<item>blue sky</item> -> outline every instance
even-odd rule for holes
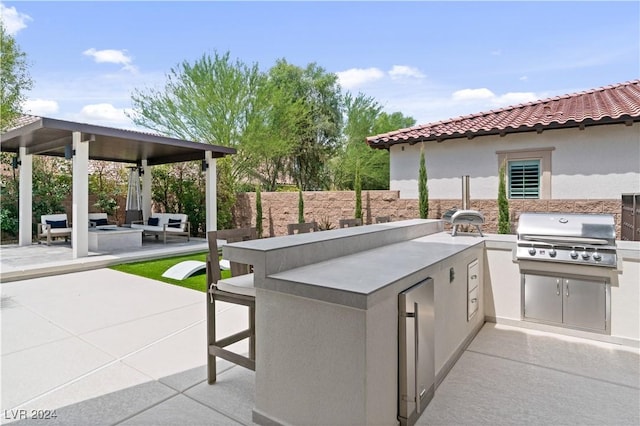
[[[640,1],[616,2],[435,2],[429,1],[323,2],[180,2],[176,1],[56,2],[4,1],[0,3],[2,21],[27,56],[34,85],[24,108],[36,115],[124,128],[134,127],[123,112],[131,107],[130,93],[135,89],[162,88],[168,72],[184,61],[193,62],[205,54],[230,52],[232,58],[268,70],[279,57],[301,67],[313,62],[338,76],[344,92],[362,92],[374,98],[389,112],[399,111],[416,119],[421,124],[636,79],[640,76]]]

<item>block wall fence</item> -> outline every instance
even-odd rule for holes
[[[509,206],[513,233],[516,229],[519,215],[523,212],[605,213],[615,215],[617,238],[620,239],[621,204],[620,200],[597,200],[509,200]],[[314,220],[320,224],[330,223],[334,229],[338,227],[339,218],[354,218],[355,208],[355,191],[305,191],[303,193],[305,221],[309,222]],[[392,221],[418,218],[418,199],[399,199],[399,191],[378,190],[376,191],[362,191],[362,202],[363,222],[367,224],[374,223],[377,216],[389,216]],[[264,236],[279,236],[287,234],[287,224],[298,222],[298,192],[261,192]],[[246,226],[255,226],[255,193],[238,193],[233,212],[235,225],[239,227]],[[496,233],[498,226],[498,211],[497,200],[472,200],[468,208],[482,212],[485,218],[485,224],[482,228],[483,232]],[[445,212],[453,207],[462,208],[462,199],[429,199],[429,218],[440,219]],[[450,226],[446,224],[445,229],[449,230]]]
[[[617,238],[621,239],[621,201],[614,199],[573,199],[569,200],[509,200],[512,233],[516,232],[518,216],[523,212],[605,213],[615,215]],[[314,220],[320,224],[330,223],[333,228],[337,228],[339,219],[355,217],[355,191],[303,191],[305,221],[309,222]],[[362,191],[363,223],[368,224],[374,223],[377,216],[389,216],[392,221],[418,218],[418,199],[399,199],[399,191],[391,190]],[[263,224],[263,236],[281,236],[287,234],[287,224],[298,222],[298,192],[262,192]],[[255,193],[237,193],[237,199],[232,211],[235,227],[255,226]],[[498,209],[496,200],[471,200],[469,209],[480,211],[485,216],[485,224],[482,228],[485,233],[496,233],[498,226]],[[445,212],[453,207],[462,208],[462,199],[429,199],[429,218],[440,219]],[[121,224],[124,223],[126,197],[118,197],[117,202],[120,207],[112,219]],[[71,199],[64,202],[67,214],[71,216]],[[93,205],[96,196],[90,195],[90,212],[97,211]],[[451,226],[445,223],[445,229],[450,230]]]

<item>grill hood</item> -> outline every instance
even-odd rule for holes
[[[602,239],[610,244],[614,242],[616,236],[614,219],[612,215],[600,214],[547,213],[522,213],[519,218],[519,223],[517,231],[518,239],[524,240],[533,239],[538,239],[538,237],[549,237],[560,240]]]

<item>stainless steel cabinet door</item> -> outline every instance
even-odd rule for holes
[[[399,340],[398,345],[399,367],[398,389],[399,393],[398,410],[398,417],[402,425],[413,425],[433,396],[435,375],[434,326],[435,315],[434,306],[434,284],[432,278],[428,278],[399,294],[399,323],[398,330]]]
[[[564,287],[563,291],[564,303],[564,322],[566,325],[597,330],[606,330],[606,284],[604,281],[569,279],[564,279]]]
[[[538,275],[524,274],[524,317],[528,319],[559,323],[563,323],[563,312],[562,299],[563,281],[561,278]]]

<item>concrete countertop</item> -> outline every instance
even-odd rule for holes
[[[441,232],[407,241],[388,245],[316,263],[269,275],[255,287],[363,309],[368,309],[388,296],[386,291],[381,291],[406,280],[405,286],[414,282],[421,272],[469,248],[484,242],[484,238],[477,236],[459,236],[453,237],[448,233]],[[395,294],[397,290],[390,290]]]

